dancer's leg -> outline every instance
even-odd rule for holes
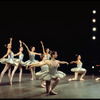
[[[11,65],[9,63],[8,73],[8,77],[10,82],[11,72]]]
[[[35,78],[35,67],[34,67],[32,68],[31,69],[31,79],[29,80],[34,80]]]
[[[19,71],[20,69],[19,78],[19,82],[21,82],[22,74],[22,67],[23,66],[19,65]]]
[[[43,80],[41,80],[41,87],[44,88],[45,87],[44,84],[45,81]]]
[[[83,73],[80,78],[80,80],[84,80],[83,77],[85,76],[86,72],[87,71],[83,72]]]
[[[57,78],[53,84],[51,89],[50,94],[54,95],[58,94],[57,93],[53,91],[55,87],[56,87],[60,80],[60,78]]]
[[[7,63],[4,68],[2,72],[1,71],[0,80],[0,84],[5,73],[8,69],[9,68],[9,64]]]
[[[49,93],[50,91],[50,89],[51,81],[46,81],[46,92]]]
[[[16,70],[17,70],[18,66],[14,66],[14,68],[11,75],[10,81],[10,85],[12,85],[12,80]]]

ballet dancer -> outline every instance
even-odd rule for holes
[[[2,72],[1,71],[0,80],[0,84],[1,82],[3,77],[6,71],[8,70],[8,77],[10,82],[11,72],[11,65],[14,65],[12,66],[17,67],[18,64],[13,60],[14,56],[14,54],[11,49],[12,47],[12,38],[10,38],[10,43],[8,43],[6,47],[8,48],[6,49],[8,49],[6,54],[0,59],[0,61],[2,64],[6,64]],[[8,58],[5,57],[9,56],[8,57]]]
[[[56,60],[56,59],[58,55],[56,51],[52,51],[51,55],[51,59],[49,60],[47,60],[43,61],[45,60],[32,64],[28,65],[27,64],[27,69],[31,69],[33,67],[38,67],[46,65],[48,65],[49,69],[49,71],[47,71],[40,76],[39,79],[47,81],[46,82],[46,92],[52,94],[50,95],[55,95],[58,93],[54,92],[54,90],[58,83],[60,79],[65,77],[67,75],[61,71],[59,71],[57,70],[58,66],[58,64],[67,64],[68,66],[68,62]],[[52,80],[56,81],[52,84],[52,86],[50,90],[51,80]],[[29,65],[31,67],[28,68]]]
[[[76,68],[72,68],[71,71],[74,72],[75,72],[74,78],[71,79],[71,78],[67,81],[77,80],[78,76],[78,74],[82,74],[80,78],[80,82],[81,81],[85,80],[82,78],[84,77],[86,73],[86,69],[82,68],[81,55],[76,55],[77,59],[78,60],[70,62],[70,64],[76,63],[77,65],[77,67]]]
[[[35,46],[31,47],[31,52],[29,49],[27,45],[23,42],[22,41],[23,44],[26,48],[28,52],[29,56],[29,60],[28,60],[25,62],[26,66],[29,64],[35,63],[39,61],[37,60],[35,60],[35,55],[40,55],[41,57],[41,53],[36,53],[35,51],[35,47],[33,47]],[[33,80],[36,79],[35,76],[35,67],[33,68],[31,68],[31,79],[29,80]]]
[[[46,48],[46,53],[44,47],[42,40],[41,42],[40,40],[41,46],[42,44],[43,54],[46,55],[48,61],[50,58],[51,57],[49,51],[50,53],[50,49],[48,48]]]
[[[50,51],[48,47],[46,50],[46,53],[44,47],[42,40],[41,42],[40,40],[41,46],[42,44],[43,55],[41,57],[42,60],[50,60],[50,56],[49,51]],[[41,66],[41,71],[37,72],[36,74],[37,78],[39,76],[46,71],[48,71],[48,65],[43,65],[45,66]],[[45,82],[44,80],[41,80],[41,87],[44,88],[46,83]]]
[[[13,55],[15,56],[13,57],[18,56],[19,56],[19,60],[18,58],[14,58],[14,61],[18,63],[18,66],[14,67],[13,71],[12,72],[10,80],[10,84],[12,85],[12,80],[16,70],[19,68],[19,72],[20,70],[19,75],[19,82],[21,82],[22,74],[22,66],[25,66],[25,63],[23,61],[24,56],[23,51],[22,42],[23,41],[19,40],[20,45],[19,52]]]
[[[38,72],[36,74],[37,79],[39,79],[39,75],[40,76],[47,71],[48,71],[48,65],[43,65],[42,67],[41,65],[41,70]],[[47,60],[47,56],[43,54],[42,53],[41,58],[43,62],[46,60]],[[41,87],[44,88],[45,86],[45,81],[43,80],[41,80]]]

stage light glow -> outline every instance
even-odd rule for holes
[[[96,14],[96,10],[93,10],[93,14]]]
[[[93,36],[92,39],[95,40],[96,38],[96,36]]]
[[[92,66],[92,69],[94,69],[94,66]]]
[[[96,31],[96,27],[93,27],[92,30],[95,31]]]
[[[96,19],[92,19],[92,22],[95,23],[96,21]]]

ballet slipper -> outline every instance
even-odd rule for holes
[[[82,79],[81,77],[80,81],[84,81],[83,77]]]
[[[68,78],[68,81],[72,81],[71,77],[69,80]]]
[[[30,80],[32,80],[30,81],[34,80],[33,76]]]
[[[52,90],[51,92],[50,90],[50,95],[57,95],[57,93]]]
[[[46,87],[42,84],[41,87],[44,88]]]
[[[96,81],[100,79],[100,78],[97,78],[95,79]]]
[[[78,80],[74,78],[70,79],[74,81],[74,80]]]

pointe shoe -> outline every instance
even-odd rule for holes
[[[31,81],[35,79],[31,78],[30,81],[31,79]]]
[[[70,81],[76,81],[78,79],[73,78],[71,79],[68,80]]]
[[[68,81],[72,81],[71,77],[69,80],[68,78]]]
[[[95,79],[96,81],[100,79],[100,78],[97,78]]]
[[[50,91],[50,95],[57,95],[57,93],[53,91]]]
[[[45,86],[43,85],[40,86],[43,88],[45,88]]]
[[[80,81],[84,81],[83,77],[81,80],[80,78]]]

